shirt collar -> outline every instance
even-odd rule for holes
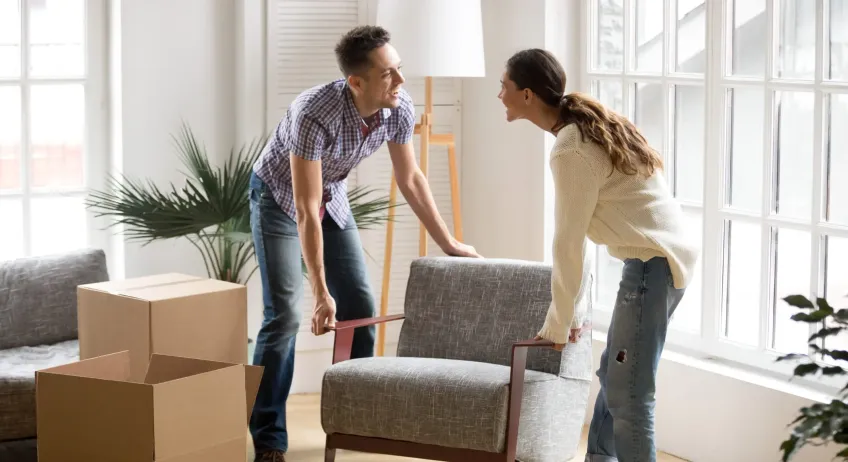
[[[345,81],[344,86],[344,112],[343,117],[346,124],[350,126],[361,127],[364,122],[362,118],[359,114],[354,104],[353,100],[352,91]],[[392,111],[387,108],[383,108],[379,111],[380,113],[379,122],[384,123],[391,115]]]

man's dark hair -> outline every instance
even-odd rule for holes
[[[335,54],[340,69],[344,75],[346,77],[352,74],[362,72],[370,66],[369,53],[373,50],[378,48],[384,45],[390,41],[390,35],[388,31],[381,27],[377,26],[358,26],[345,34],[337,44],[335,48]]]

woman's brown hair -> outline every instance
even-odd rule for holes
[[[560,129],[568,125],[575,124],[584,140],[588,139],[600,145],[610,156],[613,167],[626,174],[635,174],[641,171],[649,175],[663,167],[662,159],[633,124],[626,118],[608,109],[597,100],[587,95],[580,93],[565,94],[566,75],[561,65],[551,53],[542,49],[526,49],[515,54],[507,61],[507,75],[517,86],[519,90],[529,89],[545,103],[560,110],[560,119],[554,130]]]

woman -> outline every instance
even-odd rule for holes
[[[586,95],[565,92],[566,74],[557,60],[546,50],[530,49],[514,54],[507,63],[499,96],[505,106],[507,121],[525,119],[557,137],[549,161],[555,186],[555,233],[553,247],[552,304],[537,339],[551,340],[559,351],[566,343],[578,341],[588,314],[574,308],[579,298],[586,238],[607,247],[611,255],[624,261],[622,277],[598,373],[601,385],[589,432],[587,461],[627,461],[652,462],[656,460],[654,438],[655,377],[670,318],[680,301],[693,273],[699,250],[684,232],[682,211],[671,195],[662,175],[662,159],[630,122]]]

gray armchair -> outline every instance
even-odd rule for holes
[[[102,250],[88,249],[63,254],[19,259],[0,263],[0,461],[28,462],[37,460],[36,430],[35,371],[76,361],[79,356],[77,336],[77,285],[106,281],[108,276],[105,254]]]
[[[544,321],[551,299],[551,267],[540,263],[504,260],[428,257],[412,262],[403,315],[336,323],[333,363],[323,377],[321,400],[321,422],[327,435],[325,461],[334,461],[336,448],[447,461],[486,461],[565,462],[575,455],[584,422],[592,373],[591,334],[559,353],[551,348],[549,342],[532,340]],[[349,359],[354,328],[390,321],[403,321],[396,356]],[[584,284],[591,285],[591,275],[584,274]]]

